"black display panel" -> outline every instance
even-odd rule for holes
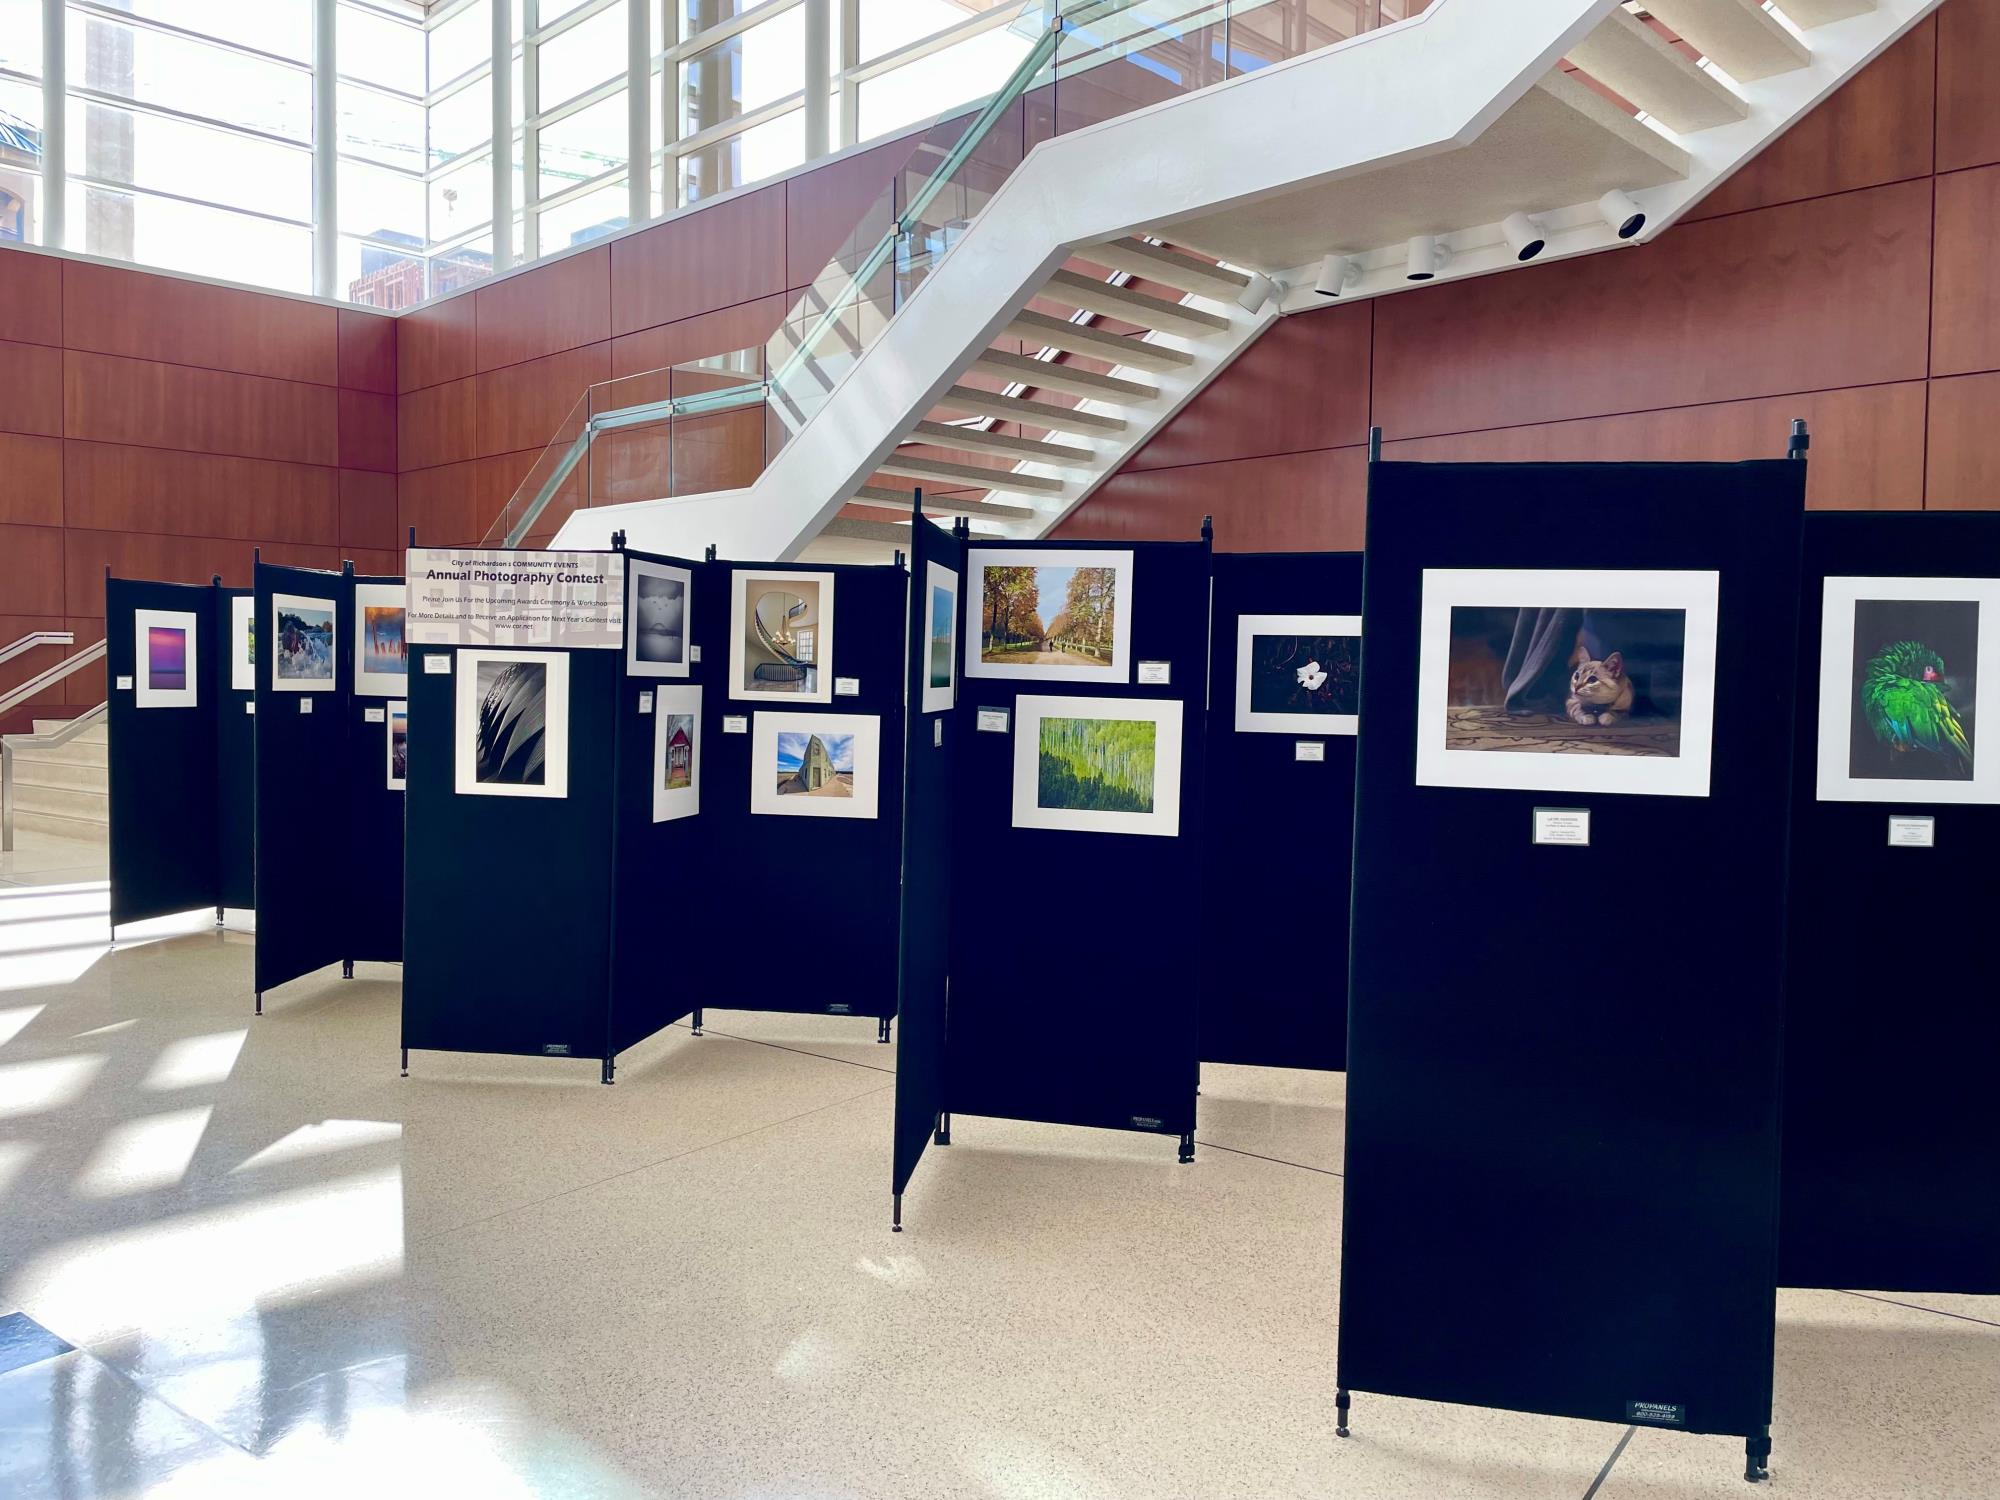
[[[1202,941],[1204,973],[1200,1054],[1203,1061],[1337,1070],[1345,1067],[1348,915],[1351,895],[1355,752],[1352,718],[1358,710],[1362,560],[1360,553],[1217,554],[1212,561],[1214,578]]]
[[[348,783],[348,842],[351,878],[343,959],[394,962],[402,959],[404,896],[404,822],[406,791],[391,785],[391,736],[406,700],[349,692],[345,709],[347,723],[343,754]],[[402,578],[356,576],[353,584],[403,586]]]
[[[2000,610],[2000,513],[1811,513],[1806,519],[1794,794],[1780,1269],[1781,1285],[1993,1294],[2000,1291],[2000,1193],[1994,1190],[2000,1119],[1991,1102],[1990,1061],[2000,1054],[2000,1011],[1980,937],[1991,923],[2000,805],[1953,800],[2000,750],[2000,696],[1977,691],[1995,678],[1980,649],[1995,636],[1982,617]],[[1914,737],[1899,751],[1895,724],[1870,722],[1869,698],[1883,704],[1900,693],[1919,714],[1931,698],[1948,705],[1959,732],[1927,745]],[[1852,774],[1899,783],[1868,790],[1869,800],[1821,800],[1822,652],[1831,648],[1842,699],[1828,724],[1830,791]],[[1972,587],[1899,590],[1894,580],[1968,580]],[[1888,658],[1907,641],[1930,653],[1907,668]],[[1901,608],[1888,603],[1902,593],[1937,595]],[[1878,667],[1888,680],[1870,694],[1870,668]],[[1893,823],[1929,818],[1928,828]]]
[[[220,905],[236,908],[254,907],[255,797],[256,722],[253,685],[239,686],[234,657],[238,644],[232,624],[237,600],[254,601],[253,589],[216,589],[217,649],[212,653],[216,708],[218,844],[220,872]]]
[[[221,904],[214,662],[219,655],[217,591],[214,587],[106,578],[106,612],[110,913],[114,925]]]
[[[1748,1437],[1755,1444],[1771,1415],[1786,860],[1803,463],[1778,461],[1735,465],[1375,465],[1371,472],[1358,770],[1338,1371],[1346,1389]],[[1684,578],[1655,589],[1646,572],[1713,575],[1713,673],[1704,671],[1704,610],[1661,605],[1698,587]],[[1592,570],[1593,580],[1493,583],[1426,570]],[[1706,796],[1603,789],[1688,783],[1707,750]],[[1701,734],[1703,677],[1712,684],[1712,733]],[[1479,784],[1418,784],[1421,773]]]
[[[944,642],[948,671],[939,671],[932,569],[941,569],[953,587],[949,631],[962,628],[964,543],[919,516],[913,522],[906,690],[907,718],[899,1004],[892,1192],[899,1198],[930,1141],[944,1107],[953,831],[953,758],[968,721],[954,707],[963,691],[954,635]],[[938,679],[949,675],[958,690],[950,701],[936,697]],[[926,708],[927,688],[941,707]]]
[[[1191,892],[1200,891],[1209,565],[1207,543],[1037,544],[1036,553],[1130,552],[1129,668],[1124,681],[1055,681],[963,675],[958,714],[967,726],[955,751],[951,977],[945,1108],[950,1112],[1191,1136],[1194,1126],[1201,967],[1187,929]],[[1182,710],[1179,833],[1173,836],[1014,826],[1015,753],[1022,700],[1036,696],[1177,702]],[[1037,733],[1036,764],[1062,783],[1066,747]],[[981,592],[981,561],[996,548],[975,543],[965,550],[965,593]],[[1051,656],[1062,653],[1056,604],[1035,608]],[[1030,629],[1026,614],[1006,622],[1000,633],[1017,638]],[[988,710],[1005,716],[1005,732],[977,727]],[[1142,683],[1150,662],[1165,664],[1168,682]],[[961,668],[982,650],[980,640],[961,639]],[[1069,784],[1053,785],[1052,801],[1071,797]]]

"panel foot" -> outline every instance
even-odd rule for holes
[[[1349,1417],[1351,1405],[1351,1394],[1345,1388],[1337,1390],[1335,1401],[1336,1411],[1336,1436],[1344,1439],[1350,1437]]]
[[[891,1041],[891,1023],[888,1017],[879,1018],[877,1043],[886,1044]]]
[[[609,1086],[614,1084],[615,1064],[613,1059],[607,1058],[603,1060],[601,1071],[601,1080],[603,1084]]]
[[[951,1116],[949,1112],[940,1113],[939,1120],[934,1135],[934,1144],[941,1146],[949,1146],[951,1142]]]
[[[691,1020],[693,1036],[699,1037],[703,1035],[703,1010],[697,1007],[692,1013]]]
[[[255,1014],[260,1017],[264,1014],[263,1004],[263,995],[261,991],[255,992]]]
[[[1746,1463],[1744,1477],[1747,1482],[1755,1483],[1769,1481],[1769,1461],[1772,1445],[1767,1428],[1760,1433],[1746,1439]]]
[[[893,1193],[893,1205],[892,1232],[900,1233],[904,1230],[901,1221],[901,1207],[902,1193]]]
[[[224,910],[223,906],[219,905],[215,908],[215,925],[220,929],[224,924]]]
[[[352,979],[354,976],[354,962],[350,959],[346,959],[342,961],[342,975],[343,979]]]
[[[409,1075],[409,1049],[406,1047],[401,1050],[401,1076],[406,1079]]]
[[[1184,1164],[1192,1163],[1194,1159],[1194,1137],[1192,1132],[1187,1132],[1180,1137],[1179,1152],[1179,1163]]]

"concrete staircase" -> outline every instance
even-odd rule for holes
[[[108,841],[108,726],[99,723],[57,749],[17,746],[15,753],[15,821],[17,830],[35,831],[100,844]],[[32,728],[38,734],[61,728],[63,721],[36,720]]]

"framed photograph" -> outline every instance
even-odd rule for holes
[[[273,593],[272,598],[272,687],[274,691],[333,691],[336,685],[335,630],[335,605],[333,600]]]
[[[1115,699],[1088,697],[1021,696],[1015,706],[1012,819],[1013,827],[1176,837],[1179,831],[1183,705],[1177,700]]]
[[[652,820],[657,823],[695,815],[699,810],[701,762],[701,687],[697,685],[661,686],[654,690],[654,732]]]
[[[760,814],[875,819],[878,807],[880,758],[880,718],[872,715],[816,714],[763,711],[753,715],[751,813]]]
[[[687,569],[627,558],[627,571],[632,592],[627,617],[627,675],[646,677],[684,677],[689,675],[688,634],[691,600],[691,573]]]
[[[1709,793],[1719,575],[1708,571],[1425,569],[1423,573],[1415,778],[1418,785],[1701,797]]]
[[[397,701],[386,704],[387,789],[401,791],[406,789],[408,717],[407,701]]]
[[[248,594],[230,598],[230,635],[229,656],[232,690],[253,691],[255,686],[255,651],[254,596]]]
[[[732,585],[729,695],[733,698],[778,699],[802,703],[831,702],[834,637],[834,575],[828,572],[760,571],[745,569],[733,573]]]
[[[353,609],[354,631],[355,695],[393,697],[406,693],[408,679],[405,628],[407,588],[400,584],[355,584]]]
[[[2000,746],[1989,745],[1979,711],[1982,702],[2000,705],[2000,579],[1831,577],[1825,579],[1821,645],[1817,785],[1818,800],[1911,803],[2000,803]]]
[[[1360,616],[1260,614],[1237,617],[1235,731],[1352,736],[1357,731],[1361,624]]]
[[[139,708],[188,708],[198,706],[197,671],[197,616],[191,612],[139,609],[134,611],[135,647],[134,705]]]
[[[1107,683],[1129,683],[1133,556],[1129,550],[982,549],[968,554],[969,589],[965,599],[966,636],[972,646],[965,667],[966,676]]]
[[[925,585],[924,616],[926,623],[926,651],[921,712],[930,713],[951,709],[955,702],[959,577],[953,571],[934,562],[927,562]]]
[[[562,798],[567,796],[569,661],[566,653],[470,648],[459,650],[456,663],[455,790],[460,794],[524,797]]]

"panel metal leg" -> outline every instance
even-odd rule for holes
[[[701,1008],[696,1008],[692,1013],[691,1019],[693,1036],[699,1037],[703,1035],[703,1012]]]
[[[215,909],[215,925],[219,928],[224,925],[224,907],[218,904]]]
[[[401,1076],[405,1078],[409,1077],[409,1049],[405,1047],[401,1049]]]
[[[1335,1400],[1336,1412],[1336,1437],[1345,1438],[1350,1437],[1349,1419],[1351,1404],[1351,1393],[1343,1388],[1337,1391]]]
[[[264,1014],[263,1004],[263,994],[260,990],[255,993],[255,1014],[260,1017]]]
[[[1769,1481],[1769,1459],[1772,1447],[1768,1428],[1764,1428],[1761,1432],[1746,1439],[1746,1455],[1745,1480],[1752,1483]]]
[[[878,1020],[878,1043],[887,1044],[891,1039],[891,1023],[889,1018],[883,1017]]]
[[[951,1116],[949,1112],[942,1112],[940,1116],[934,1135],[934,1144],[941,1146],[949,1146],[951,1142]]]
[[[1190,1131],[1180,1136],[1179,1155],[1179,1163],[1184,1164],[1192,1163],[1194,1159],[1194,1134]]]
[[[342,961],[342,975],[343,979],[352,979],[354,976],[354,962],[350,959],[346,959]]]
[[[893,1195],[893,1208],[892,1231],[898,1233],[904,1232],[901,1220],[901,1207],[902,1195],[899,1191]]]
[[[601,1080],[603,1084],[610,1085],[614,1084],[615,1063],[612,1058],[608,1057],[602,1061]]]

